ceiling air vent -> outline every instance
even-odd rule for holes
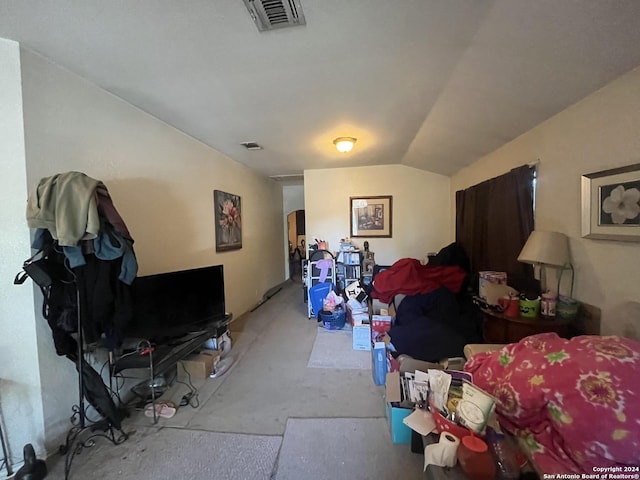
[[[290,174],[286,175],[274,175],[269,177],[278,182],[290,184],[302,184],[304,180],[304,175],[300,174]]]
[[[243,0],[260,32],[265,31],[306,24],[303,12],[299,0]]]
[[[248,141],[246,142],[242,142],[241,145],[243,146],[248,150],[261,150],[264,148],[257,143],[257,142],[252,141]]]

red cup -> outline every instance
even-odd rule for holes
[[[498,299],[498,303],[503,312],[506,316],[511,318],[515,318],[519,317],[519,301],[517,297],[510,296],[506,295]]]

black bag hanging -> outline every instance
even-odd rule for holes
[[[44,289],[50,287],[53,282],[52,273],[43,249],[41,249],[30,258],[25,261],[22,267],[23,271],[17,274],[14,280],[14,284],[19,285],[24,283],[29,276],[38,286]],[[39,255],[40,259],[36,259]]]
[[[23,263],[23,271],[18,273],[14,280],[14,285],[20,285],[24,283],[29,276],[40,288],[44,290],[50,287],[55,280],[69,281],[70,272],[65,265],[64,255],[50,255],[54,246],[49,244],[38,251]]]

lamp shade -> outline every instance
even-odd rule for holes
[[[569,245],[567,236],[562,233],[558,232],[534,230],[530,235],[518,258],[518,261],[535,265],[546,265],[560,267],[570,265]]]

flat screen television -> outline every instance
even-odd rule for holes
[[[187,270],[137,277],[132,285],[133,317],[126,329],[126,336],[150,339],[158,342],[183,336],[203,329],[204,325],[224,319],[226,313],[223,264]]]

